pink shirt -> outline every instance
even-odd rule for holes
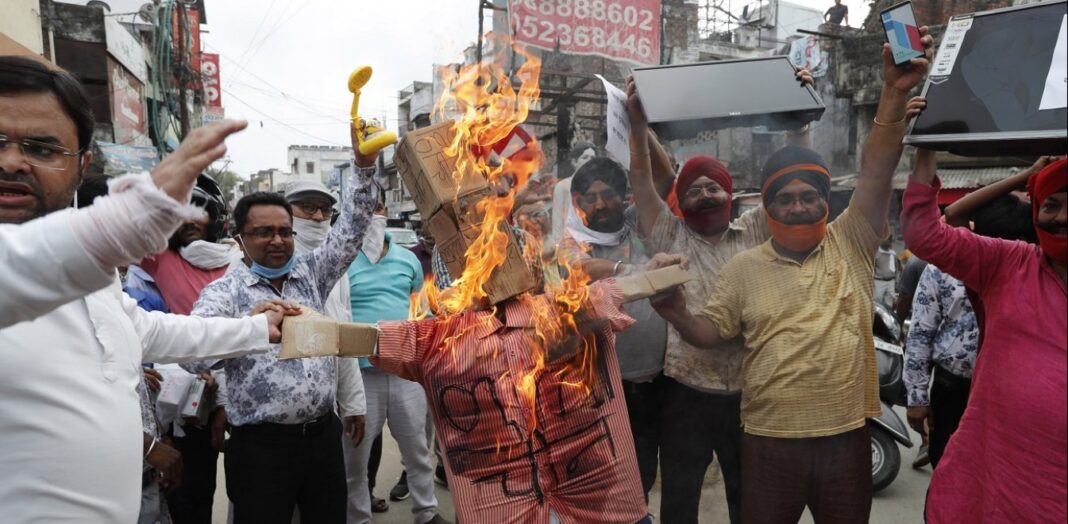
[[[904,196],[901,219],[906,243],[915,255],[955,277],[980,296],[985,309],[985,330],[975,369],[968,406],[932,479],[926,510],[928,523],[992,522],[1065,522],[1068,518],[1068,306],[1067,289],[1037,245],[982,237],[962,228],[953,228],[939,221],[937,195],[940,184],[936,181],[933,187],[910,181]]]
[[[202,289],[208,284],[224,275],[228,269],[227,265],[211,270],[199,269],[188,262],[172,249],[168,249],[163,252],[142,260],[139,264],[148,274],[152,276],[166,304],[172,313],[184,315],[189,315]]]
[[[552,362],[537,377],[534,404],[517,390],[517,382],[533,365],[531,346],[531,307],[546,307],[544,295],[504,302],[504,322],[490,312],[466,312],[451,318],[379,323],[378,357],[371,360],[383,370],[420,383],[427,392],[459,522],[506,524],[547,523],[552,510],[564,524],[634,524],[647,514],[614,346],[614,331],[621,331],[635,322],[621,309],[621,295],[610,279],[592,285],[590,298],[596,317],[606,319],[596,350],[584,352],[599,372],[590,389],[575,386],[582,378],[564,362]],[[532,431],[531,416],[538,417]]]

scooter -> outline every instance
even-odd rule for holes
[[[897,443],[911,449],[914,445],[909,436],[906,425],[892,408],[895,405],[906,405],[906,391],[902,376],[904,363],[903,336],[901,327],[893,313],[877,301],[874,306],[873,334],[880,388],[881,414],[878,418],[868,418],[868,425],[871,439],[872,457],[872,471],[873,491],[878,492],[891,484],[899,473],[901,462],[901,454]]]

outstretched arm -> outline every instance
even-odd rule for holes
[[[675,183],[675,167],[655,132],[649,127],[647,134],[648,147],[651,159],[651,171],[654,185],[660,198],[666,201]]]
[[[1042,156],[1033,165],[1009,177],[979,189],[966,195],[949,206],[945,210],[946,221],[949,225],[961,227],[967,226],[972,215],[984,206],[996,199],[1015,190],[1024,188],[1029,177],[1057,159],[1053,156]]]
[[[648,133],[648,124],[632,77],[627,79],[627,103],[631,126],[631,135],[630,140],[631,150],[630,183],[638,213],[639,230],[642,236],[649,237],[657,218],[663,207],[661,197],[653,180]]]
[[[676,289],[667,297],[652,304],[656,311],[676,329],[684,340],[694,346],[702,348],[713,348],[718,345],[724,340],[717,325],[708,317],[701,315],[694,315],[688,311],[684,297],[680,289]]]
[[[880,100],[870,134],[863,150],[860,175],[849,207],[864,216],[876,233],[886,232],[893,176],[903,151],[902,141],[906,128],[906,102],[909,92],[922,81],[927,73],[932,53],[933,38],[928,34],[928,28],[924,26],[919,29],[925,50],[924,56],[910,60],[907,66],[895,66],[889,44],[884,44],[882,52],[884,71],[884,82]]]

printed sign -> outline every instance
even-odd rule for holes
[[[630,166],[630,126],[626,93],[609,82],[600,75],[595,75],[604,85],[608,99],[606,119],[607,137],[606,150],[611,157],[628,170]]]
[[[1048,71],[1042,98],[1040,104],[1039,110],[1058,109],[1068,107],[1068,14],[1062,20],[1049,71]]]
[[[218,108],[222,106],[221,101],[221,91],[219,61],[219,54],[203,53],[200,68],[204,92],[204,106]]]
[[[964,39],[968,31],[972,25],[973,19],[969,17],[965,19],[950,21],[943,36],[941,45],[935,58],[930,75],[931,77],[948,76],[951,74]]]
[[[509,13],[512,32],[516,41],[532,46],[564,53],[594,55],[641,64],[657,65],[660,60],[660,45],[661,23],[660,0],[510,0]]]

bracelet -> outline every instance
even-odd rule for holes
[[[904,117],[900,120],[895,122],[889,123],[885,123],[879,122],[876,117],[872,119],[873,123],[878,126],[888,127],[892,127],[904,124],[906,123],[906,117]]]
[[[151,453],[158,442],[158,439],[154,438],[150,445],[148,449],[144,455],[144,459],[148,460],[147,459],[147,458]]]
[[[613,267],[613,273],[612,271],[613,276],[619,275],[618,274],[619,267],[624,263],[621,261],[617,261],[615,265]]]

